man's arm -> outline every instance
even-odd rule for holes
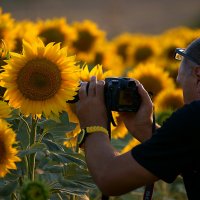
[[[86,140],[85,144],[85,148],[86,160],[88,167],[95,182],[102,192],[107,195],[112,196],[121,195],[142,186],[155,182],[158,178],[151,173],[140,165],[133,157],[130,152],[120,155],[114,150],[110,143],[109,139],[107,135],[99,132],[100,133],[94,133],[89,135]]]
[[[106,195],[120,195],[137,188],[155,181],[159,179],[154,175],[144,168],[138,163],[136,161],[131,154],[131,152],[121,155],[116,152],[110,143],[109,138],[106,134],[100,132],[96,132],[90,134],[86,139],[84,145],[87,165],[95,182],[102,192]],[[96,77],[92,77],[89,86],[87,93],[87,83],[82,83],[81,87],[79,91],[79,101],[77,104],[77,115],[79,119],[81,128],[84,128],[90,126],[101,126],[107,129],[107,113],[104,101],[104,82],[100,81],[97,82]],[[152,110],[151,101],[148,106],[146,105],[145,101],[143,101],[140,109],[134,117],[133,120],[129,119],[129,116],[125,116],[126,120],[126,123],[130,128],[133,127],[133,135],[135,131],[142,142],[151,136],[151,114]],[[144,126],[145,134],[142,130],[142,125],[146,126],[146,130]],[[147,95],[143,88],[142,88],[140,84],[140,89]],[[149,114],[145,118],[146,112],[147,110]],[[140,127],[140,131],[138,132],[138,127]],[[148,121],[148,125],[144,124]],[[145,106],[148,107],[146,110]]]

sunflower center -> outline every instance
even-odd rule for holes
[[[5,143],[6,142],[2,141],[2,139],[0,139],[0,164],[3,164],[6,156],[6,150]]]
[[[143,84],[145,88],[148,92],[152,92],[153,93],[153,97],[155,97],[163,88],[162,83],[158,78],[151,76],[153,77],[148,76],[144,76],[140,78],[139,81]]]
[[[124,43],[126,44],[122,44],[118,46],[117,50],[117,54],[122,57],[123,61],[126,61],[128,56],[127,57],[127,53],[125,52],[127,52],[128,44]]]
[[[174,46],[172,46],[167,49],[166,50],[166,54],[164,55],[167,55],[167,59],[174,61],[175,59],[174,58],[174,54],[176,47]]]
[[[141,47],[137,49],[134,56],[136,61],[138,62],[145,61],[150,58],[153,54],[153,52],[151,48],[146,46],[142,47]]]
[[[58,28],[49,28],[47,29],[42,31],[39,36],[43,38],[44,38],[44,43],[47,44],[51,42],[59,43],[59,42],[63,43],[65,41],[65,37],[63,33],[61,31],[60,32]]]
[[[81,31],[78,33],[78,37],[77,42],[76,40],[73,44],[73,46],[79,51],[87,52],[91,50],[95,41],[95,36],[91,35],[88,31]]]
[[[27,62],[24,67],[20,70],[18,74],[17,81],[18,88],[22,94],[22,95],[31,100],[41,101],[46,100],[52,97],[56,94],[60,87],[61,83],[61,76],[60,71],[57,66],[57,65],[53,63],[45,58],[37,58]]]
[[[101,52],[97,52],[95,56],[94,63],[95,65],[103,62],[104,57],[102,53]]]
[[[21,53],[22,53],[22,39],[18,38],[16,38],[15,43],[15,47],[14,52]]]
[[[183,102],[181,96],[179,97],[180,96],[171,95],[170,97],[170,95],[166,97],[163,101],[161,105],[163,108],[172,108],[170,109],[174,110],[182,106],[183,104]]]

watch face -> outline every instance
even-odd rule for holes
[[[78,141],[78,145],[80,146],[84,143],[86,131],[85,129],[81,129],[81,131],[78,135],[77,137]]]

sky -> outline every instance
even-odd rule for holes
[[[49,19],[56,17],[65,17],[69,23],[76,21],[81,21],[85,19],[89,19],[95,22],[102,29],[106,31],[108,37],[113,37],[125,32],[151,34],[159,34],[168,29],[180,26],[191,26],[200,25],[200,1],[198,0],[158,0],[86,0],[0,0],[0,6],[3,10],[3,12],[10,12],[13,17],[17,20],[30,19],[28,20]]]

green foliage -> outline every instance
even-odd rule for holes
[[[66,134],[75,128],[76,124],[69,122],[68,116],[66,112],[61,113],[59,120],[47,119],[43,117],[41,119],[21,116],[19,112],[14,110],[12,117],[7,120],[12,126],[17,135],[19,150],[20,148],[19,157],[23,160],[17,164],[17,170],[12,170],[2,179],[0,179],[0,199],[27,199],[27,195],[37,196],[41,192],[47,191],[45,188],[48,188],[48,194],[44,195],[42,199],[47,199],[46,197],[49,195],[51,199],[66,199],[66,197],[79,197],[84,196],[91,190],[96,189],[96,185],[94,184],[88,171],[86,163],[84,159],[84,155],[71,149],[67,149],[63,144],[66,138]],[[37,184],[45,184],[44,190],[40,190]],[[31,185],[35,187],[27,187]]]

